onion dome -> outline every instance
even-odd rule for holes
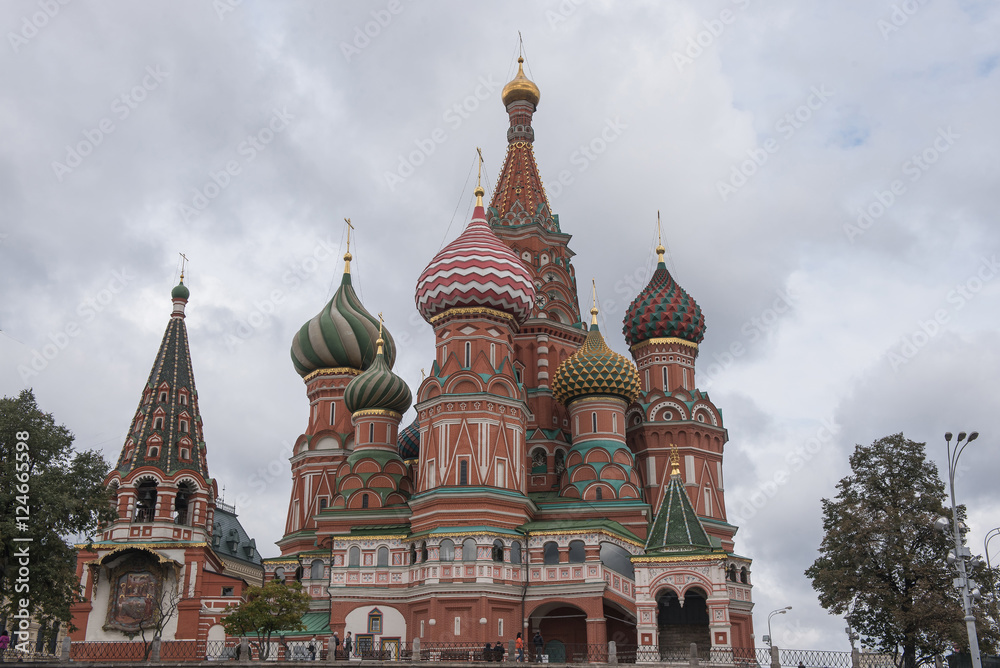
[[[492,310],[505,314],[521,325],[530,315],[534,304],[535,290],[528,270],[510,248],[495,235],[488,225],[482,201],[483,189],[478,186],[475,191],[477,201],[471,222],[461,234],[437,254],[423,272],[418,280],[415,299],[417,308],[426,321],[433,323],[436,317],[453,308],[475,308]]]
[[[352,380],[345,389],[344,398],[345,405],[351,413],[367,410],[384,410],[402,414],[409,408],[412,402],[412,395],[405,382],[391,371],[386,363],[383,352],[383,338],[376,340],[377,350],[375,359],[366,371]]]
[[[190,291],[183,283],[183,276],[182,274],[179,284],[173,288],[171,295],[172,299],[181,299],[185,300],[189,299],[190,295]]]
[[[518,72],[514,79],[506,84],[502,91],[502,100],[505,106],[515,101],[522,100],[531,102],[536,108],[540,99],[540,91],[537,85],[527,78],[523,71],[523,57],[518,57]]]
[[[400,431],[397,440],[398,452],[401,458],[405,460],[419,458],[419,424],[416,418],[406,427]]]
[[[596,320],[597,307],[591,309],[592,323],[587,337],[579,349],[557,367],[553,377],[552,388],[554,397],[566,406],[576,399],[593,395],[610,395],[620,397],[630,404],[638,396],[640,389],[638,371],[632,362],[609,348],[599,330]]]
[[[704,339],[705,321],[700,307],[673,278],[667,269],[663,258],[665,250],[661,244],[656,247],[659,258],[657,267],[650,281],[629,306],[623,324],[623,332],[627,343],[631,346],[655,338],[677,338],[696,344]]]
[[[301,327],[294,337],[291,348],[291,357],[296,370],[303,377],[319,369],[344,368],[363,371],[372,364],[376,356],[376,342],[380,335],[379,321],[364,308],[352,287],[350,269],[351,253],[345,253],[345,269],[341,285],[324,309]],[[394,341],[388,331],[383,331],[385,363],[389,368],[393,366],[396,354]]]

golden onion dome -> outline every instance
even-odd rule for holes
[[[531,102],[536,108],[540,99],[540,91],[537,85],[525,76],[523,69],[524,57],[518,57],[518,72],[514,79],[507,83],[502,91],[502,100],[505,106],[515,101],[524,100]]]

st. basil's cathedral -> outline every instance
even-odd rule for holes
[[[661,244],[657,269],[624,314],[623,330],[632,360],[609,349],[598,326],[596,305],[587,323],[581,316],[570,238],[551,209],[534,159],[532,122],[541,94],[519,62],[518,74],[501,92],[510,122],[505,160],[488,207],[478,185],[472,219],[462,233],[432,258],[416,282],[415,307],[435,332],[435,352],[429,373],[414,393],[392,369],[397,357],[416,353],[398,348],[389,330],[352,289],[351,252],[346,253],[342,282],[331,300],[292,338],[291,361],[305,385],[310,419],[291,456],[292,490],[279,557],[263,558],[210,477],[184,317],[190,290],[182,282],[172,291],[172,315],[118,461],[105,483],[114,490],[118,519],[79,553],[78,569],[85,601],[74,606],[75,640],[110,640],[135,631],[144,609],[164,591],[177,591],[177,610],[162,637],[202,642],[226,638],[219,620],[248,584],[297,578],[313,598],[298,636],[354,635],[358,647],[389,649],[413,643],[483,642],[541,633],[550,656],[571,645],[629,644],[663,652],[701,648],[753,648],[750,560],[735,551],[735,527],[726,520],[722,453],[728,437],[720,411],[696,385],[695,360],[706,330],[702,310],[667,270]],[[417,417],[405,426],[400,421],[412,404]]]

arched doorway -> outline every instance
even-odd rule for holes
[[[682,601],[673,589],[664,589],[657,598],[658,611],[659,646],[662,658],[666,659],[668,655],[675,655],[687,656],[691,643],[697,643],[699,654],[706,656],[711,643],[707,597],[703,589],[695,587],[686,591]]]
[[[584,610],[571,604],[558,601],[551,601],[540,605],[530,613],[528,630],[524,637],[526,653],[533,660],[536,652],[533,639],[536,631],[540,631],[544,643],[541,653],[549,655],[549,663],[555,663],[560,656],[565,662],[567,647],[587,646],[587,635],[586,614]]]

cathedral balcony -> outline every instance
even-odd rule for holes
[[[529,567],[531,585],[553,585],[589,583],[605,581],[609,590],[613,591],[629,601],[635,601],[635,581],[599,563],[561,563],[552,565],[534,566]]]

